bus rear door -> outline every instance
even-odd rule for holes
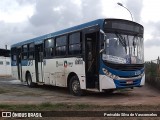
[[[22,60],[21,51],[21,47],[18,47],[17,50],[17,69],[18,75],[18,79],[22,81],[22,71],[21,58]]]
[[[44,82],[43,79],[43,44],[38,44],[40,45],[36,45],[35,48],[35,65],[36,77],[36,81],[39,82]]]

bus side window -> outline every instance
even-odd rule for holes
[[[17,59],[17,49],[15,48],[11,48],[11,59],[12,61],[16,61]]]
[[[22,48],[22,59],[26,60],[27,58],[28,60],[28,45],[23,45]]]
[[[15,61],[17,60],[16,55],[12,55],[12,60]]]
[[[66,54],[67,48],[66,50],[67,46],[66,48],[67,42],[67,36],[65,36],[67,35],[56,38],[56,56],[65,56]]]
[[[44,57],[49,58],[49,57],[53,57],[54,55],[54,39],[53,38],[51,39],[47,39],[45,42],[45,47],[44,51],[45,51]]]
[[[34,54],[35,48],[34,43],[30,43],[32,44],[29,44],[29,54],[28,52],[29,56],[28,54],[29,58],[30,59],[34,59]]]
[[[81,54],[82,49],[81,44],[81,36],[80,32],[76,32],[78,33],[74,33],[70,35],[69,36],[69,55],[74,55]]]

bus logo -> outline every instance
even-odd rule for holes
[[[2,112],[2,117],[11,117],[11,112]]]
[[[67,68],[67,61],[64,61],[64,67]]]

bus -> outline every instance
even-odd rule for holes
[[[33,87],[36,85],[50,85],[62,87],[67,87],[70,93],[76,96],[83,95],[84,91],[91,89],[96,89],[101,92],[113,92],[114,90],[128,88],[140,87],[145,84],[144,61],[144,53],[143,36],[144,30],[143,26],[135,22],[127,20],[121,19],[113,19],[110,18],[106,19],[99,19],[92,21],[79,25],[66,29],[51,33],[31,39],[11,45],[11,57],[12,73],[13,77],[19,79],[23,83],[27,83],[28,87]]]

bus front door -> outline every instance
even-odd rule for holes
[[[98,51],[97,53],[98,49],[98,32],[92,32],[94,33],[89,33],[85,34],[85,39],[86,43],[85,47],[86,49],[85,48],[86,55],[85,53],[86,57],[85,55],[86,70],[85,68],[86,74],[86,87],[89,88],[95,88],[97,86],[98,82]]]
[[[41,45],[36,45],[35,48],[35,52],[36,50],[35,55],[35,65],[36,77],[36,81],[39,82],[44,82],[43,79],[43,44],[39,44]]]

